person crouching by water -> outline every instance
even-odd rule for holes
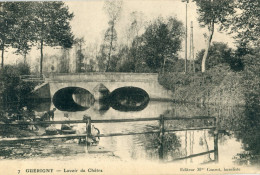
[[[56,109],[57,108],[53,108],[52,110],[45,112],[43,112],[45,113],[41,116],[40,121],[50,121],[50,119],[54,120],[54,112]]]
[[[40,119],[40,121],[50,121],[50,118],[48,112],[44,112]]]
[[[54,119],[54,113],[56,110],[56,108],[53,108],[53,109],[47,112],[49,116],[53,121]]]
[[[29,121],[29,112],[26,106],[24,106],[21,110],[20,114],[22,115],[20,119],[21,121],[21,119],[25,121]]]

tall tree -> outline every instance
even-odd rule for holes
[[[5,48],[10,46],[13,42],[14,36],[15,29],[14,31],[14,26],[16,23],[17,16],[18,12],[19,11],[16,3],[14,2],[0,2],[0,48],[2,53],[1,54],[1,66],[3,69],[4,63],[4,54]]]
[[[76,72],[80,72],[84,71],[82,70],[84,67],[84,62],[83,64],[84,58],[83,50],[82,48],[85,43],[85,41],[83,37],[79,38],[77,38],[75,39],[76,51]]]
[[[219,29],[221,30],[225,27],[228,26],[231,15],[233,15],[235,11],[234,8],[234,0],[193,0],[196,2],[198,9],[197,9],[199,16],[198,20],[200,23],[201,27],[208,27],[209,33],[207,44],[205,50],[202,61],[201,68],[202,72],[205,72],[206,68],[205,64],[208,56],[209,48],[210,47],[214,32],[215,28],[215,25],[217,24],[221,25]]]
[[[99,53],[96,58],[97,58],[99,71],[102,72],[100,71],[105,72],[106,70],[106,66],[107,68],[106,63],[107,59],[106,61],[107,53],[107,47],[103,44],[101,44],[100,48]]]
[[[233,58],[232,51],[232,49],[228,47],[228,45],[224,43],[220,42],[213,42],[209,49],[208,58],[206,61],[206,69],[209,69],[217,65],[225,63],[229,64]],[[206,49],[202,49],[197,55],[196,61],[200,66],[201,64],[205,50]]]
[[[103,50],[106,51],[107,51],[106,54],[107,59],[106,62],[107,62],[106,65],[106,71],[109,71],[110,67],[110,64],[113,50],[114,51],[116,51],[116,44],[118,37],[117,38],[117,33],[115,29],[115,23],[112,21],[110,21],[109,24],[109,28],[106,30],[104,40],[104,45],[107,49]]]
[[[69,53],[69,49],[64,48],[63,47],[61,51],[62,53],[62,54],[60,58],[59,59],[59,72],[62,73],[69,73],[69,56],[70,58]]]
[[[130,14],[130,22],[129,33],[131,37],[132,35],[132,41],[130,38],[131,43],[130,56],[132,59],[132,63],[134,63],[133,67],[135,73],[137,70],[137,64],[139,64],[139,62],[137,60],[138,54],[137,49],[139,46],[141,40],[140,37],[139,37],[142,30],[143,29],[145,28],[145,18],[143,13],[135,11]]]
[[[30,50],[33,45],[35,31],[33,19],[33,10],[30,5],[30,2],[16,2],[16,4],[19,10],[17,13],[17,16],[16,25],[14,25],[14,39],[12,45],[13,47],[17,49],[16,52],[17,53],[23,55],[24,59],[24,63],[26,63],[26,57]]]
[[[234,16],[233,23],[232,32],[236,32],[237,34],[236,38],[239,42],[241,46],[245,45],[243,46],[249,45],[249,47],[253,47],[258,46],[260,45],[260,21],[259,17],[260,9],[260,1],[258,0],[237,0],[236,2],[236,6],[239,10],[239,12]]]
[[[177,59],[177,55],[181,48],[181,44],[184,32],[183,24],[175,18],[170,17],[172,18],[167,19],[166,21],[160,18],[159,18],[148,26],[145,32],[141,37],[142,37],[142,41],[141,45],[144,58],[148,66],[154,71],[159,71],[158,68],[160,68],[164,73],[165,64],[167,60],[172,60]]]
[[[140,36],[140,34],[145,27],[145,18],[143,13],[142,12],[134,11],[130,13],[129,22],[129,26],[126,27],[128,27],[126,32],[125,32],[127,40],[127,46],[129,46],[129,42],[131,45],[133,41],[137,36]]]
[[[115,43],[117,40],[117,34],[115,28],[115,26],[118,21],[119,20],[122,8],[122,1],[120,0],[116,0],[112,1],[105,1],[104,8],[109,18],[109,27],[105,33],[105,39],[104,37],[105,44],[108,48],[107,59],[106,71],[108,71],[110,67],[110,63],[111,59],[112,51],[115,50]]]
[[[42,74],[43,60],[43,47],[46,46],[61,46],[65,48],[69,48],[72,46],[73,42],[73,35],[71,31],[70,21],[73,17],[73,13],[69,13],[68,7],[63,3],[65,2],[53,1],[42,1],[40,2],[31,2],[32,7],[34,11],[34,20],[36,32],[35,33],[35,39],[39,44],[41,56],[40,59],[40,74]]]

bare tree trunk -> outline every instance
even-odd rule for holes
[[[134,71],[136,74],[137,70],[137,63],[138,65],[137,58],[137,53],[138,53],[137,51],[134,55]],[[137,41],[136,46],[133,47],[136,47],[136,51],[137,50],[139,45],[139,41],[137,39],[136,43]],[[137,35],[136,37],[138,37]]]
[[[41,40],[41,41],[40,45],[41,43],[40,49],[41,53],[40,62],[40,76],[42,76],[42,71],[43,67],[42,63],[43,65],[43,40]]]
[[[163,68],[162,72],[164,75],[165,69],[166,58],[164,58],[163,64]]]
[[[205,130],[204,131],[204,135],[203,139],[204,137],[204,141],[206,148],[207,153],[208,151],[209,151],[209,147],[207,141]],[[208,160],[206,161],[208,161],[212,160],[210,156],[210,154],[207,154],[206,157]]]
[[[27,54],[24,54],[24,64],[26,64],[27,60],[26,62],[26,58]]]
[[[205,51],[205,52],[203,56],[201,68],[202,72],[205,72],[206,69],[206,65],[205,65],[207,57],[208,57],[209,48],[213,37],[214,31],[214,21],[213,21],[210,28],[210,33],[211,31],[208,41]]]
[[[136,74],[137,70],[137,64],[138,64],[137,60],[137,56],[136,53],[137,55],[137,51],[134,56],[134,71]],[[138,47],[138,46],[137,45],[137,47]]]
[[[113,44],[114,30],[114,21],[111,27],[112,31],[111,35],[110,46],[108,56],[108,61],[106,71],[107,72],[109,68],[110,64],[111,55]]]
[[[4,45],[2,48],[2,53],[1,57],[2,59],[1,68],[3,68],[4,64]]]

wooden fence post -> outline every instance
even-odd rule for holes
[[[218,152],[218,132],[216,129],[214,132],[214,155],[215,163],[218,163],[219,159]]]
[[[162,160],[164,159],[164,130],[165,132],[164,125],[164,117],[162,114],[160,117],[160,129],[159,127],[160,131],[159,140],[160,140],[159,155],[159,159]]]
[[[215,128],[214,133],[214,157],[215,163],[218,163],[219,159],[218,152],[218,134],[217,125],[216,118],[214,118],[214,124]]]
[[[86,115],[84,115],[83,119],[86,123],[86,135],[87,133],[86,140],[87,146],[91,145],[90,144],[91,132],[91,117],[90,117]]]

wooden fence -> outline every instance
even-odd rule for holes
[[[163,160],[164,158],[163,149],[164,151],[164,137],[165,133],[175,132],[180,131],[197,130],[212,129],[214,130],[214,149],[209,151],[191,155],[175,159],[170,162],[177,161],[190,158],[204,155],[214,153],[214,162],[218,162],[218,135],[216,131],[216,117],[200,116],[190,118],[170,117],[166,117],[162,115],[160,117],[154,118],[144,118],[122,119],[96,120],[91,120],[91,117],[85,116],[84,115],[83,120],[79,120],[57,121],[36,121],[32,122],[26,121],[18,121],[7,123],[0,122],[0,127],[1,125],[12,126],[31,125],[54,124],[73,124],[86,123],[86,134],[74,134],[60,135],[38,136],[29,137],[13,138],[0,138],[0,142],[23,141],[30,140],[50,139],[65,138],[84,138],[88,141],[88,138],[97,137],[103,137],[122,136],[131,135],[148,134],[152,134],[156,133],[159,134],[160,146],[158,150],[160,159]],[[159,121],[159,130],[140,132],[116,133],[103,134],[99,134],[94,136],[92,135],[91,126],[94,123],[106,123],[139,122],[144,121]],[[203,127],[188,127],[179,129],[175,128],[165,129],[165,122],[170,120],[179,120],[183,121],[194,120],[213,120],[212,125]]]
[[[44,76],[30,75],[21,75],[20,78],[22,81],[29,82],[44,82],[45,78]]]

